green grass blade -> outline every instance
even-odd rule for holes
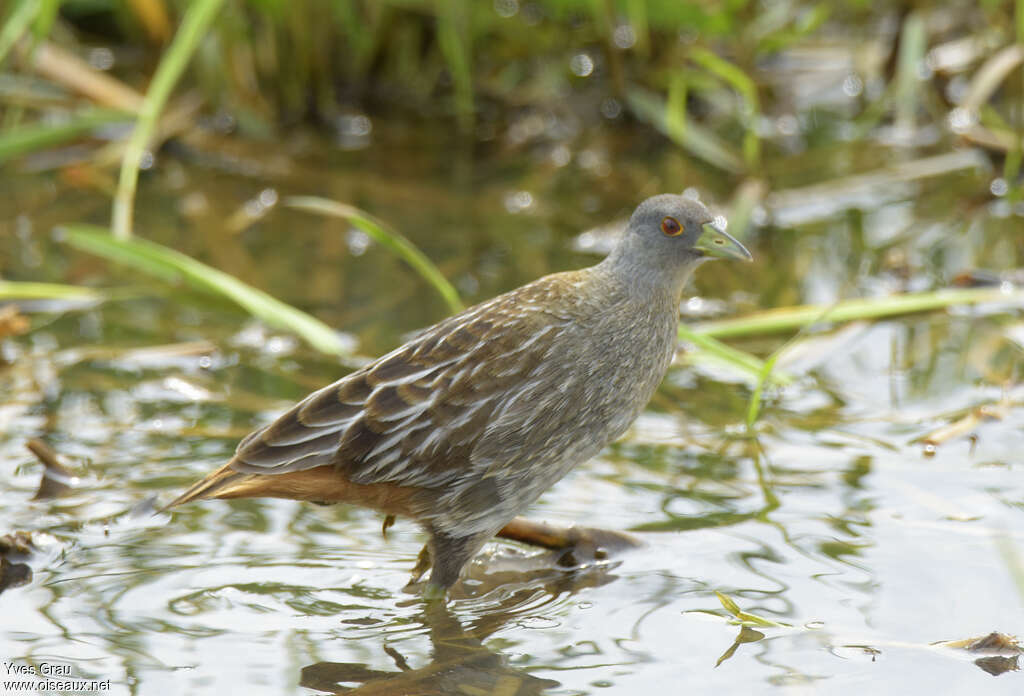
[[[393,252],[408,264],[441,295],[452,312],[462,311],[463,307],[457,291],[443,275],[433,262],[405,237],[382,221],[355,207],[332,200],[313,196],[299,196],[286,199],[283,204],[289,207],[324,216],[344,219],[364,232],[382,246]]]
[[[196,0],[189,4],[181,25],[168,49],[163,56],[148,89],[132,134],[128,142],[122,162],[117,192],[115,196],[112,217],[112,232],[117,239],[127,239],[132,235],[134,201],[141,161],[147,146],[152,138],[160,115],[172,90],[222,4],[224,0]]]
[[[455,96],[455,107],[458,123],[463,132],[471,132],[474,120],[474,97],[471,70],[472,58],[470,44],[472,34],[469,27],[471,12],[466,0],[439,0],[438,25],[438,40],[442,54],[452,78]]]
[[[859,298],[842,301],[830,307],[819,305],[805,305],[773,309],[743,317],[699,323],[689,327],[693,332],[704,337],[727,338],[781,332],[799,329],[823,319],[823,313],[828,312],[824,320],[832,323],[885,318],[907,314],[937,310],[959,305],[986,303],[1005,303],[1024,304],[1024,291],[1019,290],[1007,292],[998,288],[970,288],[966,289],[950,289],[871,298]]]
[[[758,378],[755,388],[748,403],[748,408],[746,416],[746,424],[748,428],[752,428],[760,413],[761,405],[765,386],[772,376],[773,370],[781,351],[777,350],[765,361],[762,371]]]
[[[32,29],[36,41],[40,41],[49,36],[57,19],[59,10],[63,0],[41,0],[40,5],[40,9],[36,16]]]
[[[71,285],[33,282],[9,281],[0,280],[0,300],[53,300],[77,302],[97,302],[105,299],[105,294],[101,291],[89,288]]]
[[[903,23],[900,40],[895,82],[896,125],[910,130],[914,126],[916,113],[920,107],[921,91],[920,65],[924,61],[928,46],[928,32],[923,12],[915,11],[907,15]]]
[[[760,142],[756,130],[756,124],[760,114],[760,108],[757,87],[753,79],[737,66],[702,48],[695,48],[690,55],[691,59],[707,71],[738,91],[744,103],[744,111],[741,120],[746,130],[743,147],[743,155],[748,166],[756,167],[760,160]]]
[[[294,332],[316,349],[328,354],[341,355],[346,353],[338,333],[319,320],[225,273],[181,253],[150,241],[141,239],[116,239],[103,228],[85,225],[75,225],[63,228],[65,239],[71,246],[125,265],[166,280],[184,280],[197,289],[220,295],[234,302],[256,317],[273,326]]]
[[[812,324],[824,323],[836,305],[826,307],[811,323],[802,327],[800,331],[791,337],[775,350],[765,361],[763,370],[748,403],[747,418],[746,424],[748,429],[752,429],[761,411],[764,389],[780,356],[802,338]]]
[[[666,132],[669,138],[675,142],[680,143],[686,139],[687,107],[688,86],[684,75],[677,73],[670,78],[666,105],[665,122]]]
[[[38,0],[22,0],[5,20],[0,30],[0,66],[9,52],[28,29],[39,13],[41,4]]]
[[[695,156],[725,171],[732,173],[742,173],[745,169],[744,160],[713,132],[690,119],[680,133],[675,125],[670,126],[666,101],[654,94],[638,88],[630,88],[626,94],[626,101],[633,113],[641,120],[648,123]]]
[[[765,362],[751,354],[727,345],[710,336],[696,332],[692,328],[680,325],[678,333],[680,339],[694,344],[698,349],[698,353],[691,358],[698,360],[709,360],[758,381],[765,379],[780,384],[788,384],[793,379],[784,373],[772,371],[769,366],[766,373],[766,366]]]
[[[106,124],[129,120],[132,116],[123,112],[103,109],[91,109],[80,113],[76,114],[67,122],[55,124],[37,124],[13,129],[0,134],[0,164],[25,154],[65,143]]]

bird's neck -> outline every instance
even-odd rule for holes
[[[623,253],[619,246],[605,260],[591,268],[596,281],[611,284],[620,289],[641,305],[656,304],[672,308],[672,311],[677,311],[686,284],[701,261],[698,257],[690,261],[651,265],[635,263],[628,253]]]

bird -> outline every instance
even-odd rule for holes
[[[428,536],[417,569],[431,572],[422,592],[428,598],[445,597],[468,561],[505,525],[577,465],[593,457],[627,430],[653,395],[676,352],[680,302],[685,285],[696,268],[711,258],[753,259],[745,247],[726,232],[701,202],[686,196],[662,193],[640,203],[610,253],[595,266],[548,275],[442,320],[394,350],[305,397],[272,422],[243,438],[228,462],[186,490],[163,510],[196,500],[269,497],[356,505],[416,521]]]

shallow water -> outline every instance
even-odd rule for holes
[[[565,569],[551,557],[503,542],[489,545],[447,608],[429,607],[403,588],[424,537],[402,520],[382,538],[380,516],[364,510],[269,500],[197,503],[154,517],[152,508],[226,460],[242,435],[348,369],[218,300],[159,283],[68,249],[50,230],[62,221],[105,221],[106,198],[47,174],[21,174],[1,179],[0,253],[6,277],[126,287],[129,297],[84,309],[31,305],[33,332],[3,344],[0,419],[1,530],[34,533],[30,581],[0,593],[3,659],[15,665],[66,664],[76,678],[110,679],[113,693],[309,693],[365,685],[363,693],[634,693],[680,683],[699,693],[1021,693],[1020,673],[991,674],[1017,663],[930,644],[1024,629],[1024,595],[1012,576],[1024,553],[1022,322],[1020,307],[988,305],[835,328],[822,327],[779,362],[794,384],[770,390],[752,440],[743,425],[753,385],[724,371],[678,365],[628,436],[554,486],[529,513],[532,518],[634,531],[645,547]],[[346,154],[308,137],[281,153],[256,146],[165,153],[139,193],[138,227],[146,236],[185,251],[307,310],[347,333],[361,356],[378,355],[446,314],[443,303],[400,263],[344,226],[275,207],[263,219],[230,232],[236,211],[263,192],[325,195],[361,206],[399,227],[473,302],[550,272],[594,262],[573,240],[580,231],[620,218],[645,194],[695,187],[705,200],[725,208],[733,186],[640,130],[623,129],[574,148],[568,166],[550,164],[551,142],[528,148],[461,148],[445,137],[410,139],[403,129],[376,122],[372,145]],[[879,162],[919,162],[949,149],[863,143],[786,153],[781,142],[766,164],[774,191],[745,235],[757,262],[749,267],[721,262],[701,268],[685,307],[729,316],[760,308],[945,286],[956,273],[977,268],[1004,271],[1022,266],[1021,220],[984,195],[994,174],[984,154],[961,150],[925,179],[875,169]],[[32,501],[42,470],[24,444],[40,437],[65,456],[77,479],[57,498]],[[994,405],[998,415],[927,455],[919,439],[982,403]],[[743,630],[729,623],[715,590],[732,597],[743,610],[789,625]],[[801,187],[864,171],[880,171],[875,180],[842,182],[826,192]],[[766,336],[736,344],[767,355],[788,337]]]

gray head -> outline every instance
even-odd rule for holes
[[[604,263],[616,274],[629,277],[630,285],[653,283],[679,293],[689,276],[703,261],[715,258],[736,258],[749,261],[752,257],[742,245],[717,225],[707,208],[698,201],[679,195],[663,194],[649,198],[639,205],[631,217],[627,230]]]

